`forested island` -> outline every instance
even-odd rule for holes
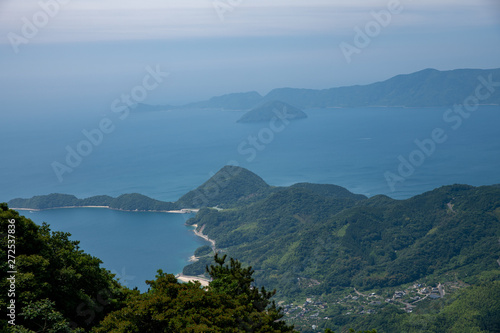
[[[296,119],[300,119],[307,118],[307,115],[301,110],[287,103],[279,101],[271,101],[263,104],[259,106],[254,108],[243,115],[237,122],[240,123],[255,123],[259,122],[276,120],[287,121]]]
[[[101,307],[95,295],[102,289],[110,291],[105,311],[97,313],[90,326],[97,332],[135,332],[133,326],[150,331],[154,325],[179,325],[175,332],[205,332],[203,317],[207,316],[213,328],[227,320],[244,332],[250,326],[257,332],[313,332],[375,329],[379,332],[492,332],[500,331],[500,242],[500,186],[449,185],[402,201],[380,195],[368,198],[334,185],[301,183],[286,187],[271,186],[249,170],[227,165],[201,186],[183,196],[176,203],[165,203],[137,195],[122,196],[115,199],[104,196],[82,199],[69,196],[54,195],[10,202],[43,209],[65,205],[101,205],[132,210],[199,208],[199,212],[187,222],[215,242],[215,247],[205,246],[196,251],[197,261],[185,267],[184,275],[202,275],[211,280],[207,294],[198,284],[181,285],[170,275],[160,272],[147,294],[122,288],[99,264],[99,260],[84,254],[63,233],[50,233],[47,226],[38,227],[4,204],[0,213],[3,231],[13,218],[17,221],[19,249],[18,270],[22,281],[20,309],[36,318],[25,325],[44,319],[44,311],[58,313],[53,322],[76,323],[78,328],[90,329],[74,310],[81,303]],[[7,248],[7,237],[2,237],[2,252]],[[228,263],[220,258],[225,255],[235,259]],[[216,307],[234,315],[225,317]],[[242,306],[250,312],[239,313],[238,306]],[[155,314],[163,313],[161,320],[154,319]],[[192,319],[184,317],[183,313],[193,313]]]

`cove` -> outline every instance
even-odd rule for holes
[[[207,242],[194,234],[193,227],[186,226],[185,222],[194,214],[178,214],[147,212],[130,212],[118,211],[100,208],[73,208],[39,211],[21,211],[20,213],[40,225],[44,222],[48,223],[52,231],[59,231],[72,233],[70,239],[80,241],[80,249],[93,256],[97,257],[103,261],[102,266],[115,274],[122,284],[130,288],[136,287],[143,292],[149,288],[144,281],[154,279],[158,269],[174,274],[180,273],[197,247],[207,244]]]

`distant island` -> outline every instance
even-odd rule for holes
[[[237,122],[240,123],[251,123],[269,121],[273,119],[284,119],[291,120],[307,118],[307,115],[301,110],[287,103],[279,101],[270,101],[272,102],[267,102],[249,111],[242,116]]]
[[[28,199],[17,198],[9,201],[8,205],[17,209],[44,210],[48,209],[65,208],[96,207],[127,211],[154,211],[159,212],[174,211],[179,210],[177,203],[159,201],[137,193],[129,194],[125,194],[115,198],[105,195],[95,196],[83,199],[80,199],[73,195],[54,193],[53,194],[36,196]]]
[[[248,111],[264,103],[278,100],[292,105],[301,109],[313,108],[362,107],[447,107],[463,103],[465,99],[474,94],[479,85],[489,82],[491,94],[484,103],[500,105],[500,89],[493,89],[494,85],[500,82],[500,68],[495,69],[460,69],[441,71],[434,69],[426,69],[409,74],[401,74],[384,81],[363,85],[346,86],[319,90],[314,89],[284,88],[274,89],[264,96],[255,91],[239,93],[234,93],[213,97],[209,100],[191,103],[179,106],[165,105],[148,106],[142,103],[137,109],[141,111],[153,111],[179,109],[216,109]]]

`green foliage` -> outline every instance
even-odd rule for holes
[[[368,197],[359,194],[355,194],[344,188],[340,186],[329,184],[322,184],[302,183],[298,183],[289,187],[293,188],[299,188],[306,189],[319,195],[325,198],[334,198],[332,199],[348,198],[356,200],[364,200]]]
[[[79,199],[72,195],[58,194],[52,194],[40,196],[36,196],[30,199],[21,199],[19,198],[9,201],[9,205],[12,207],[28,209],[46,209],[66,207],[101,206],[108,207],[114,209],[130,211],[165,211],[179,209],[175,203],[156,200],[143,195],[134,193],[135,194],[126,194],[122,195],[117,198],[113,198],[105,195],[95,196],[83,199]]]
[[[282,312],[270,299],[275,293],[253,287],[252,268],[243,268],[239,262],[231,260],[229,265],[225,265],[225,258],[215,257],[215,265],[211,265],[208,271],[213,280],[207,290],[198,283],[180,284],[174,276],[159,271],[156,280],[147,282],[151,289],[143,294],[123,288],[115,281],[110,273],[100,267],[101,261],[82,252],[78,247],[78,242],[70,240],[67,233],[51,232],[48,225],[38,226],[9,208],[6,204],[0,204],[1,230],[8,230],[7,226],[15,219],[17,252],[16,297],[16,307],[18,311],[15,332],[24,333],[42,332],[53,333],[77,333],[91,330],[95,332],[281,332],[293,332],[293,328],[282,321]],[[1,255],[6,257],[7,240],[6,233],[1,240]],[[0,296],[0,306],[5,309],[9,300],[6,293]],[[7,291],[8,279],[2,278],[0,287]],[[1,328],[7,329],[6,321],[2,319]],[[5,261],[1,270],[7,271]]]
[[[178,207],[175,203],[159,201],[140,194],[135,193],[133,194],[126,194],[122,195],[111,201],[110,208],[131,211],[135,210],[142,211],[163,211],[174,210],[178,208]]]
[[[478,286],[474,286],[465,290],[457,297],[456,301],[445,307],[435,319],[438,330],[449,332],[500,332],[500,281],[495,281]]]
[[[406,332],[410,333],[429,332],[500,332],[500,319],[498,315],[500,308],[500,281],[498,280],[480,285],[471,287],[460,291],[456,294],[447,296],[448,300],[437,301],[435,305],[429,308],[428,311],[418,311],[415,313],[408,314],[392,307],[385,309],[381,312],[356,321],[355,324],[361,327],[374,327],[381,332]]]
[[[16,286],[16,309],[20,312],[15,324],[28,330],[40,331],[40,327],[64,327],[68,325],[74,328],[80,327],[86,329],[93,326],[109,312],[120,307],[121,302],[125,297],[125,292],[113,278],[112,274],[100,267],[101,261],[85,253],[79,249],[78,242],[69,239],[70,233],[52,232],[47,224],[38,226],[30,220],[21,216],[16,211],[8,210],[7,205],[2,205],[0,213],[0,226],[2,231],[7,231],[11,221],[15,220],[15,249],[17,274],[15,274]],[[0,243],[0,256],[7,258],[8,234],[3,234]],[[9,300],[7,293],[0,293],[0,305],[4,310]],[[1,290],[9,290],[7,277],[3,274],[0,284]],[[6,260],[1,263],[2,272],[9,271]]]
[[[58,194],[48,194],[50,195],[35,196],[30,199],[22,199],[18,198],[9,201],[9,206],[19,208],[44,209],[62,207],[80,206],[79,199],[72,195]]]
[[[191,264],[184,267],[183,270],[183,274],[185,275],[192,276],[196,276],[205,274],[207,265],[210,265],[214,263],[213,258],[214,257],[208,256],[207,257],[203,257],[201,258],[197,261]]]
[[[196,249],[194,255],[197,257],[201,257],[209,254],[213,251],[211,246],[207,245],[205,245]]]
[[[243,262],[256,268],[255,278],[258,283],[278,290],[280,296],[296,297],[301,294],[318,295],[331,292],[339,287],[370,288],[396,286],[426,277],[437,276],[452,271],[473,284],[482,272],[494,269],[500,253],[497,240],[500,235],[496,211],[500,205],[500,189],[496,187],[448,186],[402,201],[398,201],[383,197],[367,199],[353,195],[340,189],[308,184],[277,189],[260,200],[249,204],[240,203],[238,207],[224,211],[203,209],[189,223],[204,226],[204,233],[217,242],[217,246]],[[448,207],[448,203],[453,205],[453,213]]]
[[[293,332],[293,328],[281,321],[282,315],[274,303],[269,300],[274,293],[268,292],[263,288],[259,290],[251,286],[253,273],[251,268],[242,268],[240,263],[231,259],[230,265],[225,265],[225,255],[222,259],[215,255],[216,265],[212,265],[208,270],[213,280],[205,291],[198,283],[179,284],[173,275],[165,274],[160,270],[154,281],[146,281],[151,287],[149,293],[139,294],[131,294],[124,308],[108,315],[94,332],[128,333],[135,332],[259,332],[265,333],[280,332]]]
[[[11,332],[18,333],[61,333],[79,333],[85,331],[82,329],[72,329],[69,323],[60,312],[54,309],[55,303],[47,299],[43,299],[35,302],[31,302],[25,306],[20,314],[26,321],[30,322],[29,326],[33,327],[33,331],[25,327],[20,325],[15,325]]]
[[[180,198],[177,202],[179,207],[190,208],[211,207],[218,206],[222,208],[233,206],[237,204],[253,202],[255,199],[260,198],[268,193],[270,186],[266,184],[264,180],[258,176],[243,168],[232,166],[225,166],[206,182],[200,186],[195,190],[189,192]]]

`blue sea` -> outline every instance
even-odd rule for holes
[[[236,123],[243,112],[214,110],[192,110],[132,113],[121,119],[120,114],[91,112],[24,117],[6,116],[0,124],[0,138],[3,150],[0,159],[0,202],[19,197],[57,193],[73,194],[80,198],[103,194],[115,196],[125,193],[140,193],[160,200],[173,201],[203,183],[226,164],[240,165],[256,173],[271,185],[284,186],[299,182],[326,183],[340,185],[354,192],[369,196],[384,194],[397,199],[404,199],[441,186],[458,183],[475,185],[500,184],[500,106],[481,106],[467,118],[449,114],[447,108],[341,108],[305,110],[309,118],[290,122],[247,124]],[[157,268],[174,273],[178,273],[200,241],[184,225],[184,217],[171,214],[128,213],[93,209],[66,210],[24,213],[38,223],[47,221],[54,229],[71,232],[75,239],[81,240],[83,249],[103,259],[106,267],[140,279],[153,278]],[[136,249],[130,247],[134,238]]]
[[[41,211],[22,211],[21,214],[31,219],[38,224],[45,222],[49,223],[51,230],[68,232],[73,235],[70,239],[80,241],[80,246],[85,252],[97,257],[103,262],[103,266],[116,275],[115,277],[124,285],[131,288],[136,287],[143,291],[147,290],[146,280],[153,280],[159,268],[165,272],[174,274],[181,273],[189,258],[197,248],[209,243],[197,236],[191,231],[195,228],[186,226],[185,222],[193,214],[176,214],[145,212],[127,212],[98,208],[76,208],[74,209],[61,209]]]

